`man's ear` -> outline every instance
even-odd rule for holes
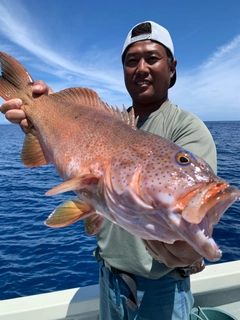
[[[173,60],[171,64],[169,70],[170,68],[170,77],[172,78],[176,71],[177,61],[178,60]]]

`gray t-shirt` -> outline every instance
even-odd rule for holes
[[[150,114],[141,127],[141,129],[161,136],[170,140],[189,151],[202,158],[210,165],[215,172],[217,171],[216,148],[212,137],[209,131],[202,121],[194,115],[181,109],[167,100],[158,110]],[[156,279],[168,273],[172,270],[165,265],[154,260],[147,252],[143,243],[140,238],[131,234],[115,224],[105,219],[97,235],[100,256],[112,266],[121,270],[134,274],[149,278]]]

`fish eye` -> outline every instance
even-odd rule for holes
[[[180,151],[175,155],[175,159],[178,164],[185,165],[189,165],[191,161],[191,154],[184,151]]]

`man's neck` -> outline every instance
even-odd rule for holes
[[[135,114],[135,115],[141,117],[145,117],[149,115],[160,108],[167,100],[168,102],[168,97],[166,97],[160,101],[156,102],[158,103],[147,105],[146,103],[142,104],[133,102],[132,108],[133,106]]]

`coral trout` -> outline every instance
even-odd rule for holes
[[[46,193],[52,195],[72,190],[80,197],[65,202],[54,211],[45,222],[49,227],[62,227],[85,218],[86,233],[92,234],[98,231],[104,218],[106,218],[142,239],[162,241],[168,243],[173,243],[177,240],[187,241],[199,254],[212,262],[221,258],[221,251],[212,237],[213,226],[217,224],[222,215],[230,205],[240,197],[240,191],[235,187],[214,174],[209,165],[197,156],[162,137],[140,130],[136,130],[134,115],[109,106],[101,100],[93,90],[85,88],[72,88],[48,95],[34,95],[32,91],[33,79],[24,67],[15,59],[4,53],[0,53],[2,75],[0,79],[0,96],[4,99],[20,98],[23,102],[22,108],[35,128],[26,135],[22,151],[22,162],[31,168],[52,162],[64,182]]]

